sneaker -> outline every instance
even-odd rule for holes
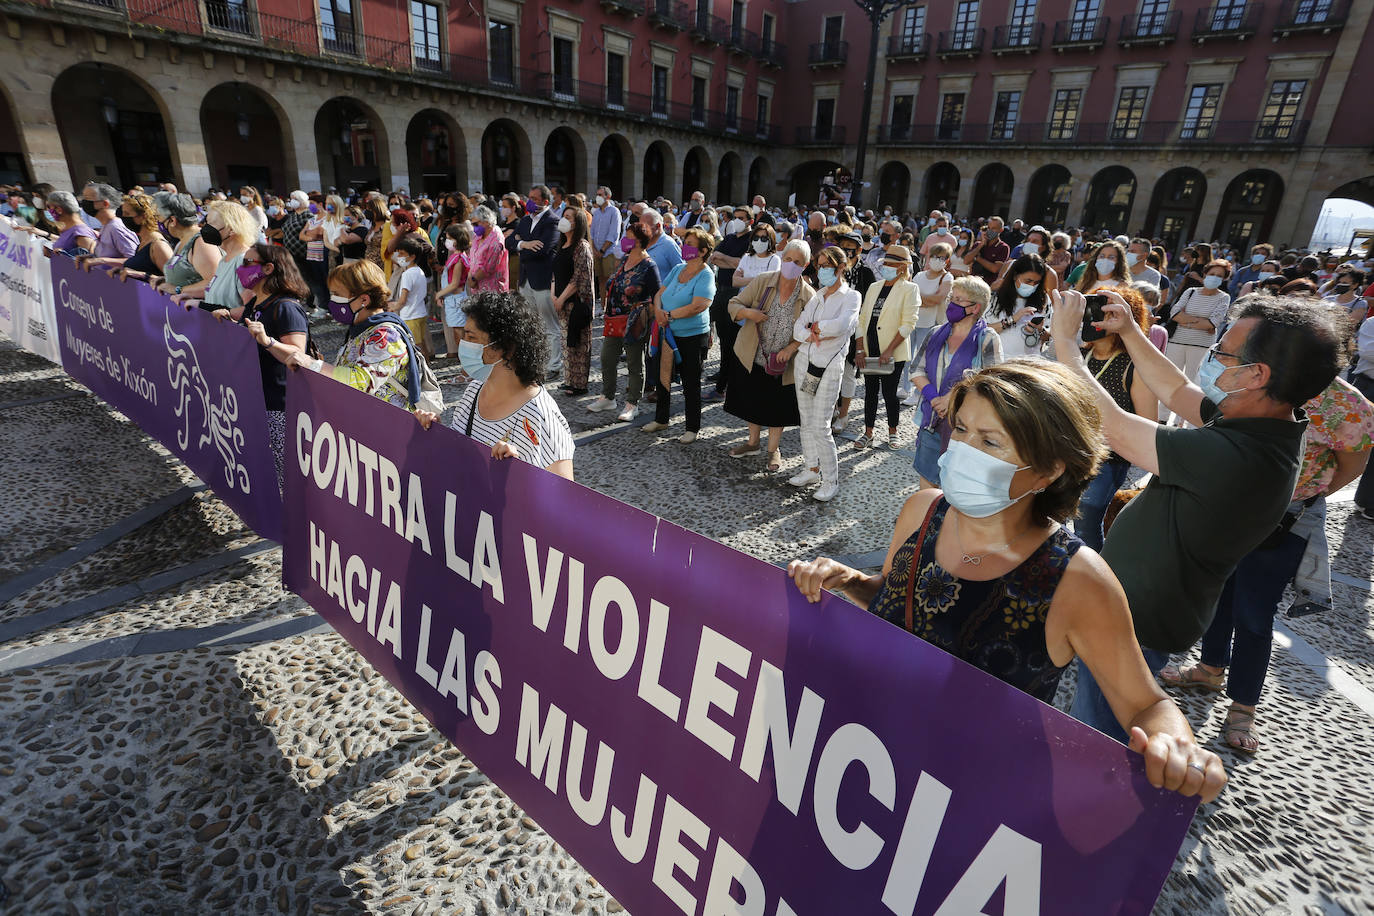
[[[644,425],[641,429],[646,432],[650,433],[654,433],[668,428],[669,424],[656,421],[652,421]]]
[[[838,416],[833,419],[831,425],[832,434],[838,435],[843,432],[848,422],[848,416]]]
[[[637,413],[637,403],[627,403],[625,409],[618,414],[616,419],[620,422],[629,422],[633,420]]]
[[[681,444],[690,444],[696,441],[699,433],[691,431],[686,431],[676,440]]]
[[[804,468],[801,472],[788,479],[787,483],[792,486],[797,487],[803,487],[821,481],[820,473],[810,468]]]
[[[738,459],[750,456],[760,455],[762,452],[762,444],[758,443],[750,444],[746,443],[730,448],[728,452],[729,457]]]
[[[814,499],[821,502],[827,502],[833,499],[837,495],[838,489],[838,483],[823,483],[813,494]]]
[[[1360,510],[1360,515],[1367,520],[1374,521],[1374,510],[1364,508]]]
[[[616,400],[600,397],[586,408],[591,412],[601,412],[614,409],[617,405]]]

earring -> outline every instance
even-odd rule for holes
[[[1032,492],[1036,494],[1040,494],[1045,492],[1046,488],[1044,487],[1040,487],[1042,488],[1034,489]]]

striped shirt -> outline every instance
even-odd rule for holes
[[[475,408],[483,382],[473,381],[467,385],[452,415],[451,426],[486,446],[493,446],[504,437],[516,448],[522,460],[545,469],[557,461],[573,458],[575,447],[570,429],[556,402],[546,389],[541,387],[537,395],[506,417],[488,420]]]

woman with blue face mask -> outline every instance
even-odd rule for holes
[[[1053,273],[1038,254],[1024,254],[1009,263],[1009,268],[994,295],[987,317],[988,325],[1000,335],[1004,359],[1021,358],[1041,358],[1050,327],[1047,322],[1049,309],[1047,279]]]
[[[1231,305],[1231,298],[1224,288],[1231,271],[1229,262],[1217,259],[1201,268],[1202,281],[1200,285],[1185,289],[1172,306],[1170,316],[1176,323],[1176,328],[1167,345],[1166,354],[1190,380],[1197,380],[1198,371],[1209,348],[1218,340]]]
[[[872,444],[880,396],[885,405],[888,430],[887,446],[891,449],[897,449],[897,431],[901,408],[898,388],[911,353],[911,339],[917,327],[921,302],[920,289],[911,281],[912,257],[907,246],[889,245],[875,283],[870,286],[864,297],[857,330],[854,364],[864,375],[864,435],[854,443],[856,448],[863,449]]]
[[[538,314],[518,293],[489,291],[476,294],[466,303],[467,320],[461,331],[459,359],[471,379],[455,409],[448,425],[490,448],[493,459],[517,458],[572,480],[574,445],[570,429],[553,396],[540,383],[547,360],[548,341]]]
[[[940,461],[943,490],[922,490],[908,499],[899,516],[881,572],[870,576],[828,558],[792,562],[787,570],[804,596],[815,603],[827,589],[1046,703],[1052,702],[1064,670],[1077,657],[1105,685],[1113,713],[1129,734],[1130,750],[1146,754],[1146,775],[1155,786],[1210,800],[1225,786],[1226,773],[1217,755],[1198,746],[1187,720],[1153,680],[1136,639],[1125,594],[1110,568],[1065,527],[1087,483],[1106,454],[1099,410],[1090,386],[1061,365],[1042,360],[1019,360],[964,377],[949,393],[950,447]]]

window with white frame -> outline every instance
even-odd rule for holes
[[[420,69],[438,70],[442,68],[442,50],[440,42],[440,7],[434,4],[417,0],[411,0],[410,7],[412,38],[412,48],[416,67]]]

